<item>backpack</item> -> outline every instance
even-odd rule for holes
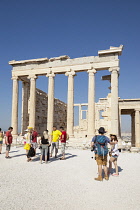
[[[30,149],[27,155],[28,158],[36,156],[35,155],[35,151],[33,147],[30,147]]]
[[[103,156],[104,159],[104,155],[105,157],[108,153],[108,150],[106,142],[105,136],[99,135],[98,137],[97,135],[96,141],[97,153],[99,156]]]

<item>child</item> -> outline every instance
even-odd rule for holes
[[[30,158],[35,156],[35,151],[32,144],[31,143],[30,148],[27,155],[27,162],[31,161],[32,159]]]
[[[112,163],[113,161],[116,173],[112,174],[114,176],[119,176],[117,163],[117,159],[119,155],[118,145],[118,141],[116,135],[114,139],[114,144],[111,150],[111,156],[109,162],[109,174],[111,171],[112,167]]]

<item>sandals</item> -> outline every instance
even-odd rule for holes
[[[114,176],[118,177],[120,175],[118,174],[112,174],[112,176]]]
[[[60,160],[65,160],[65,158],[63,157],[61,157]]]

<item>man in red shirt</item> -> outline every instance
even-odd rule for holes
[[[9,152],[11,147],[12,141],[13,138],[11,133],[13,130],[13,128],[11,127],[9,127],[7,132],[6,133],[6,137],[5,141],[6,147],[6,154],[5,158],[11,158],[9,156]]]
[[[38,134],[35,128],[32,132],[32,141],[31,142],[35,151],[35,155],[36,155],[37,141]]]
[[[60,127],[60,129],[61,133],[62,133],[60,137],[61,145],[61,150],[62,158],[61,156],[60,160],[65,160],[65,152],[66,142],[67,136],[66,132],[63,127]]]

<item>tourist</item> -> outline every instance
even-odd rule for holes
[[[9,156],[9,152],[11,147],[13,137],[12,136],[11,132],[13,131],[13,127],[9,127],[7,132],[6,133],[5,143],[6,145],[6,154],[5,158],[12,158]]]
[[[26,137],[26,142],[24,146],[24,148],[26,151],[26,155],[27,155],[30,149],[31,141],[32,132],[32,128],[28,128],[27,130],[28,130]]]
[[[110,179],[108,178],[107,163],[107,157],[108,151],[107,144],[111,142],[110,141],[109,138],[104,135],[106,132],[104,128],[105,127],[100,127],[98,131],[99,135],[94,136],[91,143],[91,147],[95,146],[96,148],[96,160],[98,167],[98,177],[94,179],[97,181],[101,181],[103,180],[102,175],[102,165],[104,170],[105,176],[105,180],[106,180]]]
[[[114,136],[114,141],[113,139],[114,143],[114,144],[111,150],[111,152],[110,157],[111,155],[109,162],[109,175],[111,172],[112,166],[112,162],[113,162],[115,169],[116,173],[111,174],[114,176],[119,176],[118,169],[117,160],[119,155],[118,144],[117,136],[116,135],[112,135]]]
[[[36,130],[36,128],[34,128],[34,130],[32,132],[32,140],[31,140],[33,147],[35,151],[35,155],[36,155],[37,141],[38,134]]]
[[[53,130],[51,134],[51,154],[50,156],[51,158],[55,147],[55,158],[57,158],[57,156],[59,145],[59,139],[62,133],[58,130],[57,131],[56,126],[53,126]]]
[[[108,148],[109,150],[109,155],[111,158],[112,154],[112,148],[114,147],[114,140],[117,139],[116,135],[114,134],[110,134],[110,142],[113,143],[113,144],[110,144]]]
[[[3,134],[1,127],[0,130],[0,155],[2,151],[3,138],[4,137]]]
[[[26,140],[28,136],[28,128],[27,130],[26,128],[25,133],[23,137],[24,140],[24,144],[26,144]]]
[[[34,157],[35,155],[35,149],[33,147],[33,143],[32,145],[31,143],[30,148],[27,154],[27,162],[32,161],[31,157]]]
[[[39,141],[41,151],[40,162],[42,165],[42,160],[44,155],[45,157],[45,163],[47,163],[47,162],[49,158],[48,159],[49,148],[50,142],[49,144],[49,139],[48,130],[45,130],[43,133],[43,135]]]
[[[65,150],[66,144],[67,134],[63,127],[60,127],[60,132],[62,133],[60,137],[61,145],[61,150],[62,158],[61,156],[60,160],[65,160]]]

